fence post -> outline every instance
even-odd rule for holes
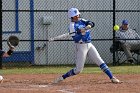
[[[115,17],[116,9],[115,11],[116,7],[116,3],[115,0],[113,0],[113,27],[115,24]],[[116,65],[115,52],[114,46],[113,48],[113,66]],[[113,45],[115,42],[115,32],[113,28]]]
[[[0,0],[0,9],[1,9],[0,14],[1,18],[0,16],[0,48],[2,51],[2,0]],[[0,55],[0,69],[2,69],[2,57]]]

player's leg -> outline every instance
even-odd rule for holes
[[[88,52],[89,57],[93,60],[92,61],[96,63],[101,69],[105,74],[106,72],[106,75],[110,78],[113,83],[118,83],[119,81],[119,80],[115,78],[109,68],[106,64],[106,62],[105,64],[102,58],[101,58],[98,52],[95,47],[91,44],[90,43],[90,48]]]
[[[87,53],[88,49],[88,46],[85,44],[76,44],[76,67],[72,69],[66,73],[64,74],[60,77],[55,80],[54,83],[57,83],[71,76],[79,74],[81,72],[82,72],[84,65]]]
[[[89,57],[93,60],[92,61],[96,63],[101,69],[102,70],[108,75],[110,79],[114,77],[113,76],[107,65],[106,65],[100,56],[98,52],[94,46],[93,45],[89,45],[91,46],[88,52]]]

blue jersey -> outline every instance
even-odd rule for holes
[[[71,33],[75,32],[75,33],[71,35],[73,39],[75,42],[76,43],[83,42],[87,43],[91,42],[91,35],[90,34],[91,30],[90,29],[85,31],[85,33],[81,33],[80,29],[83,28],[84,28],[88,25],[91,25],[91,27],[94,27],[95,24],[93,22],[85,20],[86,19],[80,19],[80,20],[76,22],[72,22],[70,23],[69,32]]]

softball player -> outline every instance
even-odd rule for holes
[[[72,37],[75,42],[76,46],[76,67],[72,69],[65,74],[58,78],[54,80],[54,83],[57,83],[64,80],[65,79],[71,76],[79,74],[81,72],[82,72],[86,58],[87,54],[88,54],[88,55],[92,60],[94,62],[106,73],[112,82],[113,83],[119,83],[120,81],[112,75],[112,74],[108,67],[104,62],[100,56],[98,52],[94,46],[92,45],[91,40],[90,29],[95,26],[94,22],[93,22],[80,18],[80,13],[78,9],[76,8],[71,8],[68,12],[68,16],[71,20],[69,27],[69,32],[74,34],[71,34]]]

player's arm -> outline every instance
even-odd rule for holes
[[[75,41],[79,40],[81,36],[77,34],[81,32],[80,29],[75,27],[74,24],[75,23],[71,23],[69,27],[69,33],[72,33],[70,35],[73,39]]]
[[[12,56],[13,50],[11,49],[10,48],[7,52],[0,50],[0,56],[3,57],[9,57],[11,54]]]
[[[73,37],[74,36],[75,36],[76,31],[74,27],[74,23],[72,22],[71,22],[69,28],[69,35]]]
[[[92,28],[96,25],[95,24],[94,22],[83,19],[80,20],[84,22],[86,26],[85,29],[87,30]]]
[[[0,56],[3,57],[7,57],[11,56],[15,48],[14,48],[10,46],[9,45],[9,50],[6,52],[2,50],[0,50]]]
[[[19,38],[16,36],[10,36],[7,40],[7,45],[9,46],[9,50],[7,52],[0,50],[0,56],[3,57],[10,57],[8,56],[12,55],[13,52],[16,47],[19,43]]]

